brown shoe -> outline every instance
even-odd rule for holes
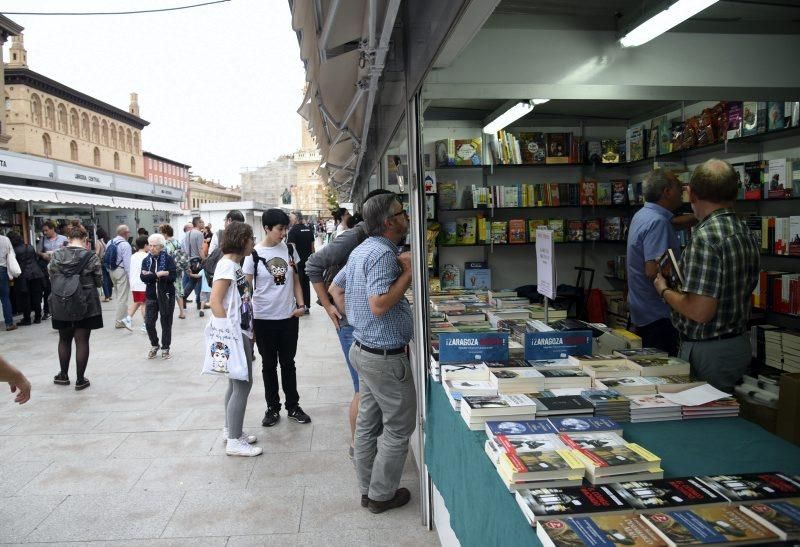
[[[19,327],[15,324],[11,324],[13,325],[7,325],[6,327],[6,331],[11,331],[19,329],[17,328]]]
[[[399,488],[392,499],[385,501],[377,501],[370,499],[368,505],[369,510],[374,514],[378,514],[388,510],[401,507],[407,504],[410,500],[410,493],[408,489],[404,488]]]

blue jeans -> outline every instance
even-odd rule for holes
[[[195,294],[195,301],[197,304],[198,309],[200,309],[200,296],[202,285],[202,278],[194,278],[190,276],[188,272],[185,272],[183,278],[183,296],[185,299],[189,297],[194,290]]]
[[[353,337],[354,327],[349,325],[345,326],[342,326],[337,332],[339,339],[346,361],[347,366],[349,370],[353,384],[354,389],[354,393],[359,393],[359,377],[357,372],[351,364],[349,354],[354,339]]]
[[[112,296],[113,284],[109,273],[105,265],[102,265],[102,287],[103,293],[105,298],[109,298]]]
[[[0,266],[0,300],[2,304],[2,312],[6,326],[9,326],[13,325],[13,315],[10,297],[10,290],[7,266]]]

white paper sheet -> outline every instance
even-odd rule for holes
[[[677,404],[684,406],[696,406],[704,404],[724,398],[730,397],[730,394],[721,391],[708,384],[699,386],[675,393],[662,393],[663,397]]]

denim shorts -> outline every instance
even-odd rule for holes
[[[349,352],[354,340],[353,333],[355,329],[351,326],[347,325],[342,327],[338,331],[338,336],[352,380],[355,394],[359,392],[359,379],[358,374],[351,364],[349,356]]]

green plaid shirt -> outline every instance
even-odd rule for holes
[[[695,322],[673,311],[672,320],[677,330],[685,337],[699,340],[712,338],[731,333],[745,333],[751,310],[751,295],[757,283],[759,274],[759,250],[749,230],[732,209],[720,209],[713,212],[695,227],[689,244],[681,257],[680,264],[685,280],[683,291],[717,299],[717,311],[713,319],[705,324]]]

